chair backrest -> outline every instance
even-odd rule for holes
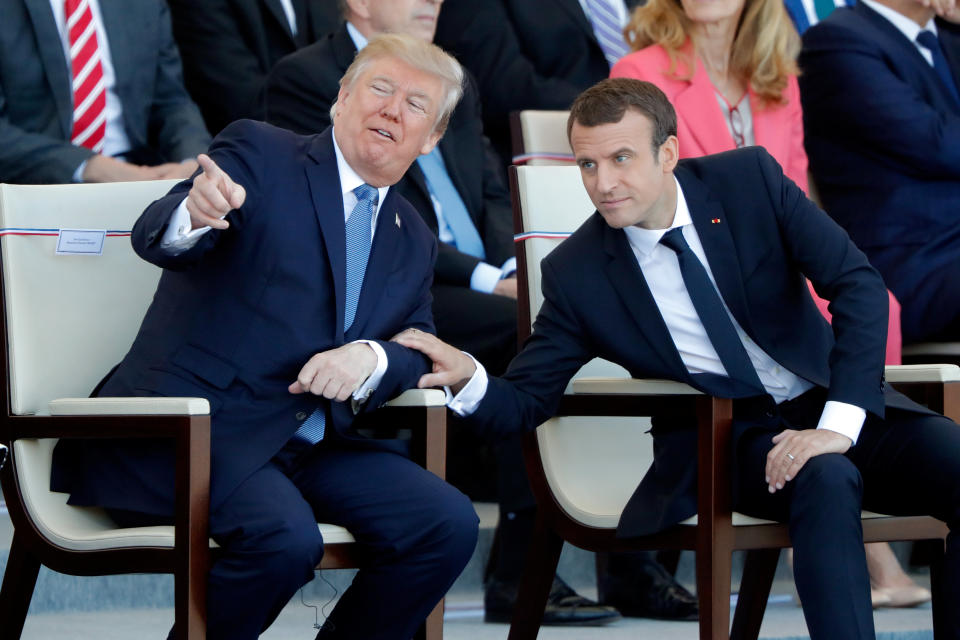
[[[50,399],[87,396],[97,383],[123,356],[133,340],[158,283],[160,269],[140,259],[132,250],[129,237],[132,225],[144,208],[171,188],[175,180],[100,184],[43,185],[0,185],[0,239],[8,361],[6,367],[10,392],[9,412],[15,415],[46,414]],[[102,234],[102,254],[65,253],[61,251],[88,251],[96,248]],[[93,230],[97,231],[72,234],[67,230]]]
[[[564,417],[551,420],[548,428],[538,429],[537,436],[547,481],[561,505],[574,519],[596,526],[615,527],[620,513],[652,462],[652,438],[647,433],[649,422],[648,418]],[[524,246],[530,317],[534,319],[542,303],[540,261],[568,235],[579,227],[595,210],[582,184],[579,169],[574,166],[516,166],[516,200],[519,204],[521,232],[518,237]],[[574,377],[630,377],[625,369],[606,360],[595,359],[584,366]]]
[[[514,143],[514,164],[535,166],[554,165],[568,165],[573,163],[572,150],[567,139],[566,128],[569,111],[522,110],[511,114],[511,133]]]
[[[130,182],[126,183],[51,185],[0,185],[0,266],[2,270],[7,361],[3,365],[9,388],[7,415],[48,415],[48,401],[63,397],[85,397],[123,356],[132,342],[156,288],[161,270],[136,256],[129,238],[133,223],[148,204],[168,191],[176,181]],[[66,549],[90,549],[113,545],[170,545],[168,528],[151,527],[113,532],[115,525],[101,509],[66,505],[67,495],[49,491],[53,439],[18,439],[13,445],[17,483],[30,518],[47,539]],[[97,249],[102,237],[102,253],[78,253]]]

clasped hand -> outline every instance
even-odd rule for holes
[[[473,360],[461,351],[442,341],[433,335],[417,329],[407,329],[392,337],[391,341],[396,342],[406,347],[420,351],[433,361],[432,373],[424,374],[418,381],[418,388],[426,388],[440,386],[449,386],[454,393],[458,393],[474,374],[476,370],[476,366]]]
[[[787,429],[773,437],[774,447],[768,452],[765,473],[765,478],[770,494],[784,488],[785,484],[795,478],[801,469],[810,458],[827,453],[845,453],[852,444],[851,438],[830,429],[808,429],[799,431]]]
[[[302,367],[295,382],[289,385],[288,390],[292,394],[307,393],[322,396],[330,400],[345,401],[366,381],[376,368],[377,362],[377,355],[369,345],[361,342],[347,344],[337,348],[316,354]]]

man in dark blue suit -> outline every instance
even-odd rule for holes
[[[532,428],[552,415],[570,377],[589,359],[600,356],[625,366],[634,377],[678,379],[713,395],[734,398],[734,508],[743,513],[788,523],[796,555],[795,576],[812,640],[874,638],[869,582],[862,543],[860,507],[895,514],[932,514],[948,523],[946,602],[960,595],[960,546],[955,532],[960,524],[960,431],[954,423],[913,403],[882,382],[887,303],[883,281],[842,229],[811,203],[764,150],[753,148],[678,162],[675,112],[662,92],[649,83],[611,78],[582,93],[572,107],[568,131],[585,186],[598,211],[542,262],[544,302],[530,339],[502,379],[489,377],[467,357],[421,331],[406,332],[397,340],[432,356],[435,373],[422,377],[420,385],[449,384],[458,392],[450,406],[481,426],[507,433]],[[617,531],[623,538],[655,532],[693,515],[696,509],[696,431],[694,423],[654,421],[655,463],[625,508]],[[820,315],[806,290],[805,276],[831,305],[833,328]],[[950,610],[952,633],[960,631],[957,609]]]
[[[151,395],[204,397],[210,401],[212,418],[210,529],[221,550],[209,573],[208,638],[255,639],[299,588],[310,579],[324,551],[317,520],[346,526],[364,547],[371,565],[361,570],[320,631],[319,638],[410,638],[465,565],[476,543],[477,519],[467,498],[402,455],[401,442],[363,438],[358,431],[361,418],[403,390],[414,386],[428,364],[422,355],[387,340],[404,327],[432,331],[430,285],[437,243],[416,212],[390,188],[419,154],[429,152],[438,141],[461,92],[462,69],[439,49],[404,36],[387,36],[372,43],[347,71],[334,109],[333,128],[315,136],[300,136],[260,123],[241,121],[227,127],[200,160],[203,170],[149,207],[134,226],[133,243],[140,256],[165,268],[158,289],[131,350],[98,392],[105,396]],[[172,452],[160,444],[129,441],[86,444],[63,440],[55,451],[53,488],[71,493],[70,503],[104,505],[120,524],[136,525],[169,521],[173,499]]]
[[[826,211],[844,227],[878,270],[902,305],[901,318],[904,342],[960,339],[960,193],[960,26],[960,13],[953,0],[923,4],[917,0],[865,0],[850,8],[840,8],[804,34],[800,78],[806,144],[810,165]],[[936,17],[934,6],[948,19]]]

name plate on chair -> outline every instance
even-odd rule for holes
[[[56,247],[56,255],[102,255],[106,230],[74,229],[60,229]]]

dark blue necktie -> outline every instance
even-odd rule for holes
[[[916,39],[919,45],[928,50],[931,54],[933,62],[933,68],[953,98],[956,104],[960,105],[960,96],[953,78],[947,61],[940,46],[939,40],[933,32],[926,30],[922,30],[918,35]]]
[[[353,322],[364,277],[372,242],[372,217],[375,210],[379,194],[377,189],[367,184],[363,184],[353,190],[358,201],[346,223],[346,280],[344,324],[344,333]],[[323,440],[325,429],[325,412],[322,406],[314,410],[295,432],[294,439],[313,445]]]
[[[695,376],[704,388],[715,395],[730,396],[762,395],[765,390],[725,308],[703,265],[688,245],[679,227],[669,230],[659,241],[676,253],[682,277],[690,298],[711,342],[715,349],[728,376],[736,384],[729,384],[720,376]]]

